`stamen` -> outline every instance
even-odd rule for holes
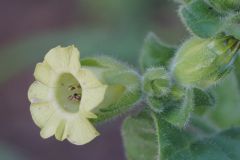
[[[71,95],[69,96],[68,97],[69,100],[73,100],[73,95]]]
[[[74,93],[76,94],[73,95],[75,100],[80,101],[81,99],[81,94]]]
[[[68,96],[68,99],[72,101],[80,101],[81,99],[81,94],[75,93],[72,95]]]
[[[72,91],[76,89],[76,87],[72,85],[71,86],[70,85],[68,89]]]
[[[68,73],[63,73],[59,78],[57,82],[58,87],[56,87],[55,92],[56,99],[59,105],[64,111],[72,113],[75,113],[79,111],[79,107],[81,99],[82,90],[77,88],[77,87],[79,84],[79,83],[72,74]]]

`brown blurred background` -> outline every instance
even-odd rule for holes
[[[177,15],[177,4],[169,0],[65,0],[0,0],[0,105],[0,160],[74,160],[125,160],[120,134],[121,122],[123,117],[111,121],[98,127],[102,135],[89,144],[82,146],[76,146],[66,142],[59,142],[52,138],[45,140],[41,139],[39,135],[39,129],[33,123],[29,110],[29,103],[27,99],[27,90],[33,79],[32,73],[36,62],[42,61],[44,55],[49,49],[59,45],[65,46],[73,44],[80,48],[82,57],[103,54],[113,56],[134,66],[137,67],[137,58],[145,36],[150,31],[157,33],[164,41],[174,44],[179,44],[187,35]]]

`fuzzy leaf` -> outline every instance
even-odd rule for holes
[[[231,13],[235,13],[239,11],[240,9],[240,1],[238,0],[206,0],[206,2],[208,2],[214,9],[227,14]]]
[[[154,112],[159,113],[161,117],[173,125],[181,128],[185,127],[185,126],[189,120],[190,116],[194,110],[194,100],[193,91],[190,89],[185,90],[177,87],[173,87],[171,92],[167,95],[162,97],[148,96],[147,98],[147,102],[149,106]]]
[[[173,154],[169,157],[168,156],[168,160],[239,160],[240,158],[240,129],[238,128],[234,128],[226,131],[224,131],[210,138],[203,139],[195,142],[188,146],[188,147],[184,148],[177,153]]]
[[[193,95],[192,90],[187,90],[185,94],[184,98],[181,104],[172,108],[169,110],[165,112],[163,112],[163,118],[170,123],[176,126],[181,128],[185,126],[187,123],[189,119],[191,114],[194,110],[194,108]]]
[[[194,102],[195,106],[213,106],[215,104],[215,100],[213,96],[210,92],[205,91],[195,88],[193,89],[194,95]]]
[[[180,9],[180,15],[182,19],[182,20],[190,31],[198,36],[202,38],[206,38],[214,36],[220,32],[224,29],[226,23],[222,19],[222,15],[216,11],[204,1],[202,0],[196,0],[194,1],[193,1],[187,5],[182,6]]]
[[[141,113],[135,117],[130,117],[125,120],[122,130],[122,133],[127,156],[128,160],[146,160],[150,159],[163,160],[239,160],[240,158],[240,128],[235,128],[224,131],[208,138],[193,141],[193,137],[186,134],[186,132],[179,130],[171,125],[165,121],[157,117],[156,114],[147,112],[146,111]]]
[[[185,93],[185,90],[177,86],[173,86],[171,87],[171,91],[168,95],[160,97],[152,96],[148,96],[147,98],[147,102],[149,106],[154,112],[161,113],[173,108],[177,107],[181,105],[183,101]]]
[[[157,113],[161,113],[165,112],[170,109],[175,108],[181,105],[182,103],[182,99],[176,98],[170,95],[168,96],[159,97],[149,96],[147,98],[147,102],[149,106],[153,111]]]
[[[144,71],[148,68],[155,67],[163,66],[167,67],[171,58],[172,58],[175,52],[175,48],[166,44],[165,44],[153,33],[149,33],[146,38],[141,52],[140,59],[140,66],[142,71]]]
[[[239,56],[237,57],[234,67],[236,68],[234,70],[235,75],[238,82],[238,87],[240,87],[239,85],[240,85],[240,57]],[[239,88],[240,89],[240,88]]]
[[[122,132],[124,144],[126,151],[126,155],[129,160],[164,160],[173,153],[188,145],[190,143],[191,137],[187,135],[184,131],[176,128],[167,122],[160,118],[156,113],[150,112],[146,110],[142,112],[136,116],[127,118],[123,125]]]
[[[93,120],[93,122],[101,122],[107,120],[124,113],[130,109],[130,107],[134,105],[141,97],[140,77],[134,70],[119,62],[111,58],[102,56],[98,57],[88,58],[81,60],[82,67],[88,68],[96,74],[94,75],[98,75],[99,80],[104,84],[108,85],[104,100],[99,105],[93,112],[97,115],[98,118]]]
[[[238,39],[240,39],[240,29],[239,31],[240,26],[239,21],[238,22],[230,24],[225,30],[225,32],[227,35],[231,35],[237,38]]]
[[[194,107],[194,112],[201,115],[207,111],[207,109],[209,109],[213,106],[215,105],[215,97],[209,92],[205,91],[195,88],[193,89],[194,95],[194,103],[195,109]]]
[[[215,90],[216,100],[216,107],[212,108],[211,112],[208,115],[218,127],[224,128],[228,128],[234,126],[239,126],[240,124],[240,97],[239,85],[236,77],[234,73],[233,72],[220,84],[222,85],[217,86]]]
[[[229,16],[228,20],[229,19],[228,25],[229,24],[227,28],[226,27],[225,32],[227,35],[231,35],[238,39],[240,39],[240,29],[239,31],[240,23],[240,14],[238,11],[235,15],[234,13],[234,16]]]

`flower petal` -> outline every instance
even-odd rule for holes
[[[102,85],[101,83],[91,71],[86,69],[79,69],[81,70],[77,73],[76,77],[80,84],[82,89],[86,89],[98,87]]]
[[[37,103],[31,104],[30,109],[31,114],[34,122],[35,122],[35,124],[41,128],[45,125],[48,120],[52,115],[54,112],[54,108],[47,102],[43,102],[45,103]]]
[[[83,145],[90,142],[92,140],[100,134],[98,132],[93,126],[86,118],[78,116],[80,117],[78,118],[72,122],[72,126],[69,133],[68,140],[72,143],[78,145]]]
[[[49,88],[40,82],[36,81],[32,83],[28,91],[28,98],[31,103],[45,102],[49,100],[49,96],[50,88]]]
[[[42,129],[40,133],[41,137],[45,139],[46,138],[48,138],[54,135],[56,132],[59,125],[62,120],[61,116],[58,114],[60,113],[54,112],[47,121]]]
[[[78,72],[81,66],[80,63],[80,51],[79,53],[78,49],[73,46],[72,49],[71,55],[70,58],[70,62],[69,67],[71,71],[76,73],[77,72]]]
[[[56,74],[51,68],[48,64],[43,62],[44,63],[39,63],[37,64],[35,69],[34,74],[35,79],[48,86],[54,86],[54,81],[57,76],[56,75]]]
[[[62,120],[57,128],[55,135],[55,138],[60,141],[62,141],[67,138],[68,132],[68,122],[67,124],[66,120]]]
[[[80,110],[82,109],[86,111],[90,111],[96,107],[103,101],[105,94],[105,92],[107,87],[106,85],[102,85],[100,86],[95,88],[83,89],[82,94],[82,98],[80,104]]]
[[[65,72],[70,70],[71,69],[75,70],[76,69],[80,69],[79,54],[79,53],[78,49],[73,46],[63,47],[58,46],[58,47],[51,49],[46,55],[44,59],[55,71],[60,72]]]
[[[81,108],[80,110],[80,114],[87,118],[94,119],[98,118],[97,117],[97,115],[89,111],[84,110],[86,109]]]

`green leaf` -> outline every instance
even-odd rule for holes
[[[147,110],[145,110],[136,116],[130,117],[126,119],[123,125],[122,129],[122,133],[124,144],[125,149],[128,160],[154,160],[152,159],[160,160],[164,160],[173,153],[188,145],[192,139],[192,137],[182,130],[180,130],[162,119],[156,114]]]
[[[201,90],[196,88],[193,89],[194,95],[194,103],[195,109],[194,107],[194,112],[200,115],[204,114],[205,112],[213,106],[215,105],[215,98],[210,92]]]
[[[238,39],[240,39],[240,29],[239,31],[240,23],[240,14],[238,11],[236,14],[230,15],[228,19],[229,19],[228,26],[225,30],[225,32],[227,35],[231,35]]]
[[[206,138],[195,142],[190,145],[187,147],[180,150],[176,153],[172,154],[168,159],[169,160],[239,160],[240,158],[240,129],[238,128],[235,128],[224,131],[210,138]]]
[[[137,102],[141,99],[141,86],[140,77],[134,70],[130,68],[125,64],[123,64],[111,58],[104,56],[87,58],[81,60],[82,67],[88,68],[95,73],[102,82],[104,84],[108,85],[104,100],[93,112],[99,117],[92,121],[96,123],[105,121],[114,117],[122,114],[126,112]]]
[[[239,55],[236,59],[236,61],[234,65],[235,69],[234,70],[235,75],[238,82],[238,86],[240,87],[239,84],[240,86],[240,57]],[[239,89],[240,89],[240,88],[239,88]]]
[[[149,106],[153,111],[157,113],[164,119],[173,125],[178,127],[181,128],[185,127],[189,120],[192,113],[193,113],[195,105],[194,104],[194,99],[193,90],[191,89],[183,89],[176,86],[173,86],[171,93],[167,95],[162,97],[148,96],[147,98],[147,102]]]
[[[227,35],[231,35],[238,39],[240,39],[240,29],[239,31],[240,26],[239,22],[237,23],[233,23],[228,26],[225,30],[225,32]]]
[[[240,93],[238,81],[233,71],[221,84],[217,86],[215,90],[216,102],[216,107],[213,107],[211,111],[208,114],[209,118],[219,127],[224,128],[228,128],[232,126],[239,126],[240,124]]]
[[[198,137],[200,138],[198,139],[206,138],[208,136],[212,136],[212,135],[217,133],[222,130],[221,129],[217,127],[213,122],[206,117],[202,115],[192,114],[191,117],[190,122],[189,120],[188,128],[191,128],[192,135],[193,134]]]
[[[173,47],[163,43],[164,42],[160,41],[158,37],[153,33],[149,33],[146,38],[142,49],[139,62],[140,62],[140,66],[142,71],[145,71],[147,68],[156,67],[162,66],[167,67],[169,64],[170,59],[173,57],[176,49]]]
[[[190,118],[191,113],[194,111],[193,91],[191,89],[187,89],[184,98],[181,105],[175,107],[165,112],[163,112],[163,118],[170,123],[176,126],[181,128],[185,127],[188,122],[188,121]]]
[[[222,32],[225,27],[225,25],[229,25],[224,20],[222,15],[216,11],[204,1],[202,0],[197,0],[193,1],[187,5],[182,6],[179,11],[182,20],[185,24],[188,29],[193,33],[202,38],[206,38],[214,36],[219,33]]]
[[[220,12],[225,12],[223,13],[230,14],[236,12],[238,12],[240,9],[240,1],[238,0],[207,0],[207,1],[212,7]]]
[[[157,116],[153,113],[145,111],[136,116],[127,118],[123,125],[122,132],[124,144],[125,149],[128,160],[146,160],[150,159],[165,160],[239,160],[240,158],[240,128],[232,128],[214,135],[209,138],[205,138],[200,140],[194,140],[192,136],[188,135],[185,131],[179,130]]]

